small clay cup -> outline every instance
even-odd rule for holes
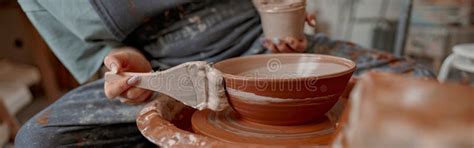
[[[266,38],[270,38],[271,39],[276,38],[283,39],[287,37],[293,37],[299,39],[305,38],[304,37],[305,9],[305,0],[253,0],[253,2],[258,11],[260,15],[264,34]]]
[[[319,119],[334,106],[345,89],[348,82],[356,68],[356,64],[348,59],[326,55],[308,54],[271,54],[269,55],[262,55],[239,57],[226,60],[214,64],[214,67],[222,72],[224,77],[227,96],[232,107],[244,120],[270,125],[297,125],[309,123]]]

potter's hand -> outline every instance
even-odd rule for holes
[[[110,70],[115,73],[126,72],[149,72],[153,70],[150,64],[143,55],[137,50],[133,48],[129,47],[122,47],[112,51],[105,57],[104,61],[104,65]],[[133,77],[133,76],[111,82],[106,81],[104,87],[105,95],[110,99],[120,96],[124,98],[120,98],[121,102],[131,104],[137,104],[142,102],[148,99],[152,95],[151,91],[139,88],[134,87],[137,83],[139,81],[138,77]]]
[[[288,37],[284,39],[275,38],[273,39],[263,39],[262,44],[264,47],[270,50],[274,53],[289,53],[300,52],[304,52],[307,46],[307,43],[306,38],[301,39],[297,39],[292,37]]]
[[[262,45],[266,48],[270,50],[274,53],[289,53],[300,52],[304,52],[307,47],[307,41],[305,36],[303,39],[297,39],[292,37],[288,37],[283,39],[277,38],[270,39],[266,38],[262,39]],[[310,26],[315,27],[316,25],[316,19],[314,15],[306,15],[306,21]]]

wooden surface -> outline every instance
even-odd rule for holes
[[[47,46],[42,40],[39,34],[35,33],[34,42],[37,46],[34,50],[33,48],[34,57],[36,65],[39,67],[41,73],[42,81],[42,85],[45,90],[47,96],[49,101],[52,102],[59,98],[61,95],[61,93],[59,89],[57,80],[55,74],[55,70],[50,66],[51,64],[48,57],[48,51],[46,50],[49,50]],[[32,32],[37,32],[34,30],[32,30]]]
[[[9,113],[4,104],[1,98],[0,99],[0,124],[7,124],[7,125],[9,129],[9,135],[10,139],[14,139],[15,138],[16,134],[20,127],[20,125],[15,117]]]
[[[37,66],[39,68],[41,75],[41,85],[49,101],[52,102],[59,98],[62,94],[62,90],[66,91],[75,87],[79,86],[77,82],[72,77],[59,61],[54,56],[47,45],[25,15],[16,1],[10,1],[0,5],[0,21],[6,23],[0,23],[0,58],[6,58],[15,62],[33,65]]]

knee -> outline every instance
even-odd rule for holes
[[[58,142],[57,134],[54,132],[58,131],[51,127],[44,126],[36,122],[35,118],[32,118],[21,127],[16,136],[15,141],[15,147],[19,147],[24,148],[33,147],[37,148],[38,147],[56,147],[58,146],[57,142]]]

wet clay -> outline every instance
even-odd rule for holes
[[[345,71],[349,69],[347,66],[334,63],[316,63],[286,63],[285,64],[281,63],[278,65],[280,69],[276,70],[271,69],[267,66],[258,68],[251,69],[238,74],[237,75],[253,77],[276,78],[287,78],[298,77],[319,76],[326,75],[334,73],[337,73]]]
[[[253,93],[251,93],[245,92],[230,88],[227,88],[228,95],[237,96],[239,100],[247,102],[250,102],[258,104],[263,104],[282,103],[291,103],[302,102],[309,103],[313,101],[315,101],[319,102],[331,100],[336,94],[325,96],[310,98],[299,99],[285,98],[277,98],[264,96],[260,96]]]
[[[473,116],[474,110],[474,88],[469,86],[456,85],[452,84],[440,84],[436,80],[413,78],[407,76],[387,73],[369,73],[362,76],[358,81],[351,94],[351,103],[348,124],[342,131],[339,145],[354,147],[423,147],[470,147],[474,145],[473,137],[474,125],[474,120]]]
[[[215,64],[214,67],[223,73],[225,82],[226,92],[229,97],[229,101],[232,107],[243,119],[259,123],[273,125],[296,125],[308,123],[322,117],[338,100],[344,91],[347,84],[355,68],[355,63],[347,59],[331,56],[311,54],[278,54],[274,55],[267,55],[249,56],[225,60]],[[288,73],[288,77],[283,75]],[[261,76],[263,75],[272,75],[270,76]]]
[[[36,122],[40,125],[44,125],[42,126],[48,125],[49,121],[49,115],[52,111],[53,110],[49,110],[45,111],[45,112],[41,114],[39,118],[38,117]]]
[[[229,106],[228,101],[238,114],[247,120],[265,124],[278,125],[295,125],[309,123],[321,117],[338,101],[355,69],[355,63],[346,59],[332,56],[312,54],[274,54],[272,55],[262,55],[248,56],[229,59],[216,63],[213,68],[205,62],[190,62],[179,65],[165,71],[146,74],[140,73],[106,74],[106,81],[113,81],[114,77],[133,76],[139,76],[140,80],[136,86],[165,94],[187,105],[200,110],[207,108],[216,111],[222,110]],[[257,76],[242,75],[243,72],[249,72],[256,73]],[[259,71],[265,75],[272,75],[277,77],[260,77]]]
[[[331,109],[326,118],[313,123],[315,124],[302,125],[294,127],[271,126],[254,123],[239,119],[234,112],[227,111],[216,113],[206,110],[194,113],[192,109],[173,99],[162,95],[152,101],[142,109],[137,117],[137,125],[141,133],[150,141],[160,146],[167,147],[173,146],[176,147],[194,147],[198,146],[213,147],[272,147],[276,144],[290,146],[300,145],[311,146],[325,146],[330,143],[339,130],[340,125],[344,125],[338,120],[340,113],[344,109],[347,98],[341,98],[337,105]],[[237,140],[219,140],[222,139],[229,139],[230,137],[218,136],[221,138],[212,138],[217,135],[203,135],[203,133],[212,134],[213,132],[228,133],[227,129],[239,130],[235,133],[232,133]],[[199,123],[192,127],[200,133],[191,132],[191,120],[197,121],[209,126],[218,126],[220,127],[203,128],[199,128]],[[249,133],[249,135],[258,136],[257,139],[263,139],[267,144],[258,144],[264,141],[251,142],[256,141],[255,137],[242,136],[235,137],[236,133],[242,134]],[[193,114],[193,120],[189,115]],[[222,116],[227,114],[232,116]],[[283,141],[290,142],[285,144]]]
[[[222,147],[231,146],[254,147],[256,146],[261,147],[265,145],[261,145],[248,143],[234,144],[218,140],[202,135],[191,132],[191,116],[195,110],[167,96],[162,95],[148,104],[142,109],[137,117],[137,126],[140,131],[147,139],[153,143],[163,147]]]
[[[193,129],[198,133],[223,141],[233,143],[247,143],[271,145],[326,145],[330,143],[335,133],[335,125],[329,121],[327,117],[308,124],[297,126],[276,126],[260,124],[244,120],[237,115],[233,110],[229,109],[221,112],[199,111],[193,114],[192,121]]]

